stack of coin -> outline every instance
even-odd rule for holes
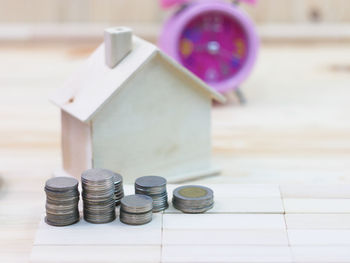
[[[173,192],[173,197],[172,201],[175,208],[185,213],[202,213],[212,208],[214,204],[214,200],[213,191],[206,187],[195,185],[190,185],[188,186],[183,186],[176,188]]]
[[[152,220],[152,213],[153,201],[151,197],[144,195],[137,194],[133,195],[126,196],[121,199],[120,218],[121,222],[132,225],[140,225],[148,223]]]
[[[115,173],[113,177],[114,183],[114,188],[115,200],[115,204],[118,205],[120,204],[120,200],[124,197],[123,183],[123,179],[121,175]]]
[[[78,207],[79,197],[78,182],[76,179],[69,177],[55,177],[46,181],[45,187],[44,189],[46,193],[46,216],[45,220],[49,225],[58,226],[64,226],[73,224],[79,221],[79,212]]]
[[[158,176],[145,176],[138,178],[135,182],[135,193],[137,194],[141,194],[146,195],[152,198],[153,200],[153,212],[158,212],[164,210],[169,207],[168,206],[168,199],[166,185],[167,182],[165,178]]]
[[[84,219],[91,223],[107,223],[112,221],[116,218],[115,211],[114,188],[114,172],[104,169],[98,169],[90,169],[83,172],[81,176],[82,184],[82,190],[83,205]]]

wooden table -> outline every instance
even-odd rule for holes
[[[263,45],[261,51],[258,64],[250,79],[242,87],[248,103],[242,106],[232,103],[228,105],[213,107],[213,161],[222,167],[223,172],[220,176],[201,179],[197,183],[268,183],[281,184],[306,183],[310,184],[321,183],[341,184],[350,182],[350,108],[349,104],[350,90],[350,49],[348,44],[329,44],[281,45],[273,44]],[[47,101],[47,96],[69,76],[96,45],[79,44],[4,44],[0,46],[0,208],[0,262],[24,262],[28,260],[37,226],[43,211],[44,199],[43,186],[45,181],[60,164],[59,141],[59,111]]]

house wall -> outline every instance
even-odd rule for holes
[[[61,111],[62,129],[62,144],[63,164],[63,168],[66,172],[75,177],[80,178],[81,173],[85,170],[92,167],[91,135],[91,130],[89,125],[82,122],[63,111]]]
[[[101,167],[113,170],[122,174],[126,182],[132,182],[137,177],[149,174],[158,174],[169,178],[183,174],[209,169],[211,152],[210,133],[210,122],[211,100],[201,88],[192,86],[171,66],[155,58],[121,89],[110,100],[92,121],[93,151],[93,167]]]

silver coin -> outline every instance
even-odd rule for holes
[[[76,178],[68,177],[54,177],[46,181],[45,188],[52,191],[65,191],[73,189],[76,189],[78,186],[78,180],[74,179]]]
[[[83,202],[83,209],[84,219],[89,222],[94,223],[106,223],[114,220],[116,216],[115,213],[115,194],[114,175],[116,174],[111,171],[104,169],[95,168],[83,172],[81,177],[83,190],[82,194]]]
[[[111,188],[107,190],[109,191],[93,192],[92,194],[91,191],[83,191],[82,196],[85,200],[91,199],[94,200],[108,200],[112,197],[110,196],[114,196],[114,190]]]
[[[174,207],[179,210],[185,213],[189,213],[194,214],[199,213],[203,213],[213,208],[214,204],[215,203],[213,203],[208,206],[206,206],[198,208],[185,207],[181,206],[177,206],[177,205],[173,203]]]
[[[78,191],[77,187],[70,189],[61,189],[63,188],[50,189],[46,187],[44,187],[45,192],[52,195],[59,196],[64,196],[75,195],[76,191]]]
[[[213,197],[213,191],[207,187],[196,185],[189,185],[187,186],[181,186],[177,188],[173,191],[174,196],[182,200],[190,200],[188,201],[197,200],[203,200],[212,199]]]
[[[190,185],[186,186],[182,186],[177,188],[173,191],[173,199],[172,201],[175,208],[183,212],[188,213],[202,213],[212,208],[214,204],[214,195],[212,190],[207,187],[195,185]]]
[[[114,173],[111,171],[106,169],[96,168],[92,168],[94,169],[89,169],[83,172],[81,176],[82,180],[90,183],[100,183],[104,184],[107,180],[111,180],[113,183],[113,179]]]
[[[78,206],[76,204],[70,205],[57,205],[49,203],[46,203],[46,209],[52,210],[55,211],[67,211],[67,210],[69,211],[74,209]]]
[[[118,205],[120,204],[120,200],[124,197],[123,183],[123,179],[121,175],[116,173],[115,173],[113,178],[114,184],[114,194],[115,204]]]
[[[136,213],[138,214],[132,213],[128,213],[121,209],[120,212],[120,221],[126,224],[135,225],[140,225],[148,223],[152,220],[152,211],[151,211],[144,213]]]
[[[77,179],[66,177],[56,177],[50,179],[46,181],[44,189],[46,194],[46,222],[51,225],[56,226],[63,226],[72,224],[78,222],[80,217],[78,207],[79,198],[78,183]]]
[[[183,200],[176,198],[173,197],[173,203],[177,204],[179,206],[193,206],[191,207],[200,206],[198,207],[208,206],[213,203],[213,199],[203,200],[190,200],[192,201],[187,200]]]
[[[104,212],[100,214],[86,213],[84,213],[84,220],[88,222],[98,224],[107,223],[111,222],[115,220],[116,216],[115,212],[110,211],[108,212]]]
[[[116,209],[115,208],[115,204],[113,201],[113,203],[105,205],[83,205],[84,210],[87,211],[103,211],[108,210],[108,211]]]
[[[151,196],[153,200],[153,212],[157,212],[162,211],[168,208],[168,197],[167,193],[164,193],[164,194],[157,196]]]
[[[144,176],[136,179],[135,184],[135,186],[142,188],[147,188],[162,187],[166,186],[167,181],[166,180],[165,178],[158,176]]]
[[[165,178],[158,176],[142,176],[144,177],[137,178],[135,182],[135,193],[137,194],[141,194],[146,195],[152,198],[153,200],[153,212],[158,212],[164,210],[169,207],[168,206],[168,201],[166,185],[167,182]]]
[[[60,214],[54,213],[46,212],[46,217],[49,218],[50,221],[55,222],[62,222],[63,225],[63,222],[74,220],[77,218],[79,218],[79,212],[80,211],[76,210],[69,213],[64,214]]]
[[[134,195],[129,195],[122,198],[120,202],[121,204],[121,209],[129,213],[142,213],[149,212],[153,207],[153,201],[151,197],[144,195],[136,194]]]
[[[123,179],[121,175],[120,174],[114,173],[113,176],[113,180],[115,185],[121,184],[123,181]]]
[[[120,198],[124,197],[124,192],[120,192],[122,193],[115,194],[115,199],[122,199]]]
[[[45,222],[50,225],[55,226],[66,226],[74,224],[78,222],[80,218],[79,217],[79,216],[72,218],[68,220],[62,221],[50,220],[50,218],[45,217]]]

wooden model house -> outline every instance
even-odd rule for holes
[[[211,109],[212,99],[222,102],[224,98],[187,70],[163,53],[155,46],[133,35],[129,28],[111,28],[105,30],[104,43],[99,46],[78,72],[69,79],[61,89],[52,97],[52,102],[61,108],[62,130],[63,173],[78,177],[86,169],[94,167],[106,168],[122,174],[126,182],[132,182],[136,177],[153,174],[163,176],[173,181],[199,176],[209,175],[218,172],[211,166]]]

